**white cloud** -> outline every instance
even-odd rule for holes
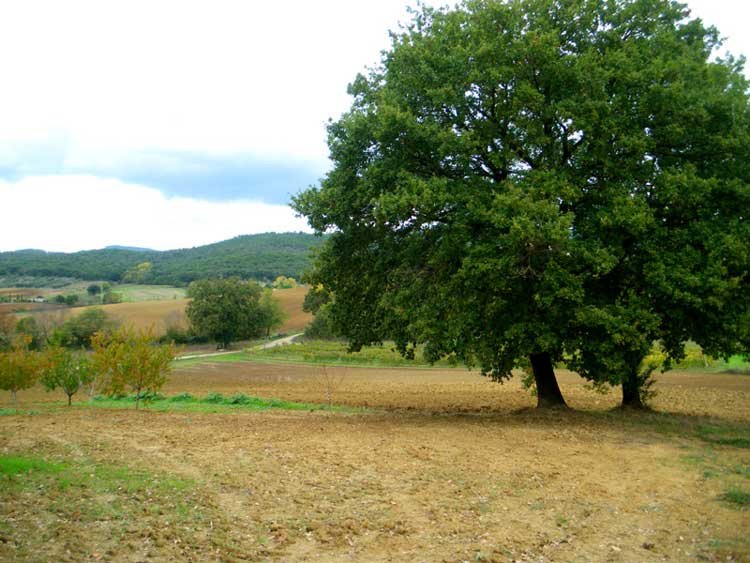
[[[724,45],[718,54],[722,56],[727,50],[735,56],[744,55],[750,58],[750,36],[747,32],[747,23],[750,19],[750,3],[746,0],[687,0],[687,5],[692,10],[691,18],[701,18],[705,24],[716,26],[725,41]]]
[[[409,19],[405,7],[416,0],[282,0],[267,2],[256,0],[25,0],[0,2],[0,169],[20,174],[81,173],[110,175],[125,162],[135,165],[141,175],[130,180],[149,182],[141,167],[158,175],[163,173],[142,155],[176,153],[237,156],[253,162],[280,163],[322,174],[327,167],[325,120],[337,117],[351,105],[345,88],[357,73],[378,62],[381,50],[389,47],[388,30]],[[35,247],[64,249],[120,244],[166,247],[195,245],[247,232],[298,229],[304,224],[283,207],[238,202],[224,205],[193,200],[167,199],[154,190],[111,181],[62,176],[33,178],[14,184],[0,184],[1,192],[16,199],[2,199],[1,248]],[[750,35],[744,30],[750,18],[750,3],[746,0],[687,0],[695,15],[720,28],[732,53],[750,55]],[[226,187],[211,177],[208,182],[215,191]],[[287,189],[292,193],[303,187],[292,181]],[[180,172],[192,165],[181,160]],[[440,5],[446,1],[428,0],[427,4]],[[253,189],[249,172],[248,193]]]
[[[128,150],[132,148],[248,152],[260,156],[324,162],[327,156],[324,125],[328,117],[336,117],[350,105],[345,87],[359,71],[379,60],[379,51],[389,45],[387,31],[406,17],[404,1],[353,2],[346,0],[311,2],[307,0],[270,2],[221,0],[198,2],[175,0],[114,2],[97,0],[26,1],[0,4],[0,66],[5,86],[0,93],[0,137],[36,139],[61,130],[69,134],[74,153]]]
[[[152,149],[245,153],[267,158],[326,163],[325,120],[339,116],[350,104],[345,88],[358,72],[378,61],[380,51],[389,45],[388,30],[409,19],[405,8],[412,0],[353,1],[349,0],[291,0],[270,2],[235,0],[192,1],[188,0],[131,0],[124,2],[97,0],[28,0],[0,3],[0,71],[5,86],[0,90],[0,140],[40,141],[51,136],[66,137],[70,157],[78,161],[107,158],[107,154]],[[736,53],[750,54],[750,42],[744,28],[750,17],[748,0],[688,0],[689,7],[730,37],[727,46]]]
[[[305,221],[294,216],[294,212],[287,206],[262,204],[250,201],[216,202],[185,198],[167,198],[157,190],[142,186],[89,176],[37,176],[10,183],[0,181],[0,198],[4,211],[0,229],[0,251],[28,248],[39,248],[51,251],[72,251],[114,245],[146,247],[161,250],[196,246],[227,239],[238,235],[266,232],[309,231]]]

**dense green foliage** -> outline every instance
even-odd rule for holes
[[[259,301],[259,306],[261,314],[260,322],[267,338],[271,335],[271,331],[280,327],[286,319],[287,315],[282,308],[280,301],[274,296],[273,291],[269,288],[264,288]]]
[[[95,374],[88,356],[82,352],[76,352],[58,346],[54,346],[47,349],[41,361],[41,366],[40,378],[43,385],[49,392],[59,388],[66,394],[69,407],[72,402],[72,398],[80,389],[94,380]]]
[[[55,344],[70,348],[90,348],[92,343],[92,339],[97,332],[107,332],[112,330],[115,324],[112,320],[108,318],[104,310],[95,306],[94,308],[87,309],[78,315],[69,318],[58,328],[53,333],[51,339]]]
[[[310,281],[331,290],[330,316],[336,328],[349,338],[353,349],[391,337],[408,357],[417,343],[424,343],[426,356],[434,360],[452,354],[499,380],[510,376],[512,368],[532,365],[540,405],[564,404],[551,366],[566,358],[587,378],[625,384],[623,399],[637,401],[643,360],[655,339],[662,341],[667,358],[679,359],[686,341],[692,338],[712,355],[728,354],[747,345],[750,304],[750,158],[748,88],[740,60],[708,60],[719,43],[717,31],[689,18],[682,5],[666,0],[518,0],[468,0],[455,10],[423,8],[394,40],[381,65],[352,83],[353,108],[329,128],[329,145],[334,166],[320,186],[301,193],[293,203],[318,233],[334,231],[320,252]]]
[[[310,248],[320,245],[320,239],[306,233],[267,233],[237,237],[226,241],[195,248],[165,251],[139,250],[112,248],[71,253],[50,253],[37,250],[28,250],[0,253],[0,276],[22,281],[26,276],[45,277],[64,277],[90,280],[131,281],[150,284],[185,285],[197,279],[220,276],[237,276],[242,278],[272,281],[280,275],[299,278],[308,267]]]
[[[336,328],[331,319],[330,308],[327,304],[319,307],[315,313],[311,322],[305,327],[304,334],[305,338],[320,340],[331,340],[340,339],[341,335],[336,332]]]
[[[0,311],[0,352],[9,349],[16,333],[15,327],[17,322],[15,316],[12,314],[4,311]]]
[[[269,290],[264,290],[258,283],[251,281],[244,281],[238,278],[206,279],[193,282],[188,289],[188,297],[192,298],[185,311],[194,333],[214,340],[225,349],[233,341],[260,336],[268,333],[283,322],[283,314],[276,300]]]
[[[15,327],[15,332],[20,335],[26,335],[29,339],[29,349],[38,351],[45,347],[47,343],[47,339],[42,326],[37,321],[35,317],[29,316],[18,320]]]

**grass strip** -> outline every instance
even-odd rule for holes
[[[302,365],[319,365],[381,368],[385,367],[404,368],[420,368],[424,369],[464,367],[449,358],[431,364],[424,358],[422,348],[417,348],[414,359],[407,359],[401,356],[393,343],[385,343],[380,346],[365,346],[358,352],[349,352],[345,342],[337,341],[306,340],[292,344],[263,349],[248,350],[247,360],[266,363],[280,363]]]
[[[364,412],[368,409],[345,406],[331,406],[315,403],[295,402],[272,398],[263,398],[250,396],[240,393],[226,397],[219,393],[209,393],[203,397],[196,397],[188,393],[182,393],[171,397],[166,397],[159,395],[141,398],[140,408],[160,412],[199,412],[212,413],[246,411],[260,411],[274,409],[301,411],[312,411],[323,410],[337,412]],[[135,400],[134,395],[115,397],[96,397],[92,402],[78,404],[85,407],[121,409],[126,408],[134,408]]]

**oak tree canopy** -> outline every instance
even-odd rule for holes
[[[747,346],[750,300],[750,157],[748,83],[742,72],[743,60],[712,58],[721,44],[718,31],[691,17],[684,5],[667,0],[468,0],[455,9],[420,8],[406,27],[392,35],[392,44],[379,65],[351,83],[352,108],[328,128],[332,169],[319,185],[297,195],[294,206],[318,233],[331,233],[319,254],[310,281],[324,286],[334,297],[328,314],[354,348],[392,338],[406,355],[419,343],[432,360],[451,354],[498,380],[509,377],[513,367],[532,366],[540,406],[564,404],[552,366],[563,359],[589,379],[627,384],[654,340],[661,340],[668,358],[680,358],[685,342],[692,338],[712,354],[728,354]]]

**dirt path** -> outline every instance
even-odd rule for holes
[[[183,360],[199,358],[207,358],[231,354],[235,354],[243,350],[228,350],[230,351],[225,351],[206,353],[190,354],[177,357],[176,360]],[[302,335],[302,333],[292,335],[277,339],[254,347],[256,349],[266,349],[278,346],[292,343],[294,339]]]
[[[259,349],[268,349],[276,347],[293,343],[295,339],[302,335],[304,333],[298,333],[283,338],[277,339],[267,343],[260,345],[255,348]]]

